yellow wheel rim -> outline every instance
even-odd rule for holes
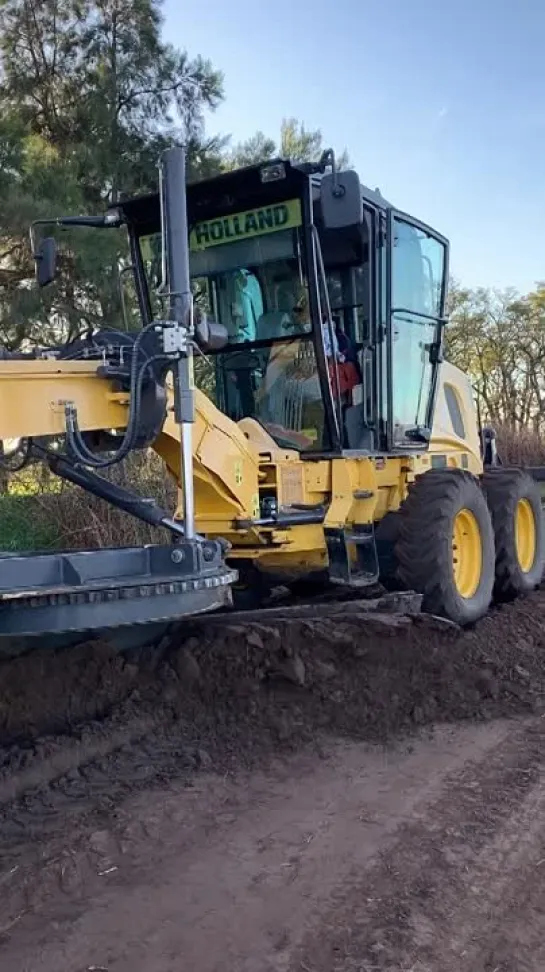
[[[454,520],[453,529],[452,545],[454,580],[457,590],[461,597],[468,599],[474,596],[478,588],[482,572],[482,543],[479,525],[475,516],[469,509],[463,508],[457,514]]]
[[[536,550],[536,526],[535,519],[532,507],[530,503],[527,499],[523,498],[518,501],[515,513],[515,535],[517,559],[521,570],[525,573],[529,572],[534,565]]]

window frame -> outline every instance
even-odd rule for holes
[[[324,414],[324,425],[325,441],[320,454],[341,454],[342,450],[340,425],[329,379],[321,316],[323,307],[323,289],[326,285],[319,241],[313,213],[313,183],[305,176],[301,176],[301,182],[297,188],[285,190],[286,194],[279,195],[278,200],[297,198],[301,201],[302,220],[301,227],[301,258],[306,269],[311,330],[297,335],[302,340],[310,340],[313,344],[318,370]],[[136,285],[144,325],[152,322],[152,305],[149,281],[145,269],[141,246],[141,238],[160,231],[159,225],[141,227],[127,220],[127,228],[131,244]],[[219,216],[238,211],[239,204],[231,198],[227,207],[213,204],[213,215]],[[282,343],[283,338],[256,340],[252,345],[256,350]],[[248,345],[233,345],[229,349],[235,353]],[[313,457],[319,453],[310,449],[300,451]],[[207,355],[212,359],[216,352],[210,351]]]
[[[439,233],[423,222],[390,206],[387,211],[386,224],[386,274],[385,313],[386,339],[386,436],[388,452],[399,453],[410,451],[421,451],[428,447],[431,435],[435,405],[437,399],[439,368],[442,358],[443,333],[447,320],[445,316],[449,268],[449,243],[446,237]],[[394,436],[393,365],[393,323],[395,315],[404,313],[435,324],[434,340],[430,352],[430,363],[432,370],[427,404],[425,425],[420,428],[423,438],[413,442],[408,439],[401,445],[395,442]],[[441,284],[438,315],[432,315],[395,305],[393,297],[395,221],[402,222],[424,233],[430,238],[436,240],[443,248],[443,272]]]
[[[443,385],[443,389],[447,411],[452,427],[454,435],[465,442],[467,439],[467,432],[464,419],[464,412],[460,396],[455,385],[446,380]]]

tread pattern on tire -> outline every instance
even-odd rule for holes
[[[542,581],[544,556],[544,539],[540,489],[538,485],[532,477],[522,469],[500,467],[486,472],[483,478],[483,486],[491,513],[494,530],[496,555],[494,596],[497,601],[509,601],[535,588]],[[516,553],[515,534],[515,515],[517,502],[522,498],[528,499],[534,512],[536,520],[536,558],[532,569],[526,574],[521,570]]]
[[[375,539],[379,568],[379,581],[388,592],[397,592],[404,589],[398,570],[399,565],[396,554],[396,545],[399,535],[399,528],[400,516],[399,512],[388,512],[376,526],[375,531]]]
[[[491,602],[494,582],[494,540],[492,523],[485,497],[476,478],[467,471],[456,469],[429,470],[417,478],[400,509],[399,537],[396,546],[399,574],[404,586],[423,594],[423,609],[427,612],[445,617],[462,625],[473,623],[485,614]],[[481,580],[474,597],[467,599],[461,597],[455,586],[452,558],[452,537],[454,516],[463,507],[471,509],[479,523],[483,554],[483,566]]]

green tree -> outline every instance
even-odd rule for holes
[[[453,282],[450,291],[450,320],[446,330],[447,357],[466,372],[472,380],[481,405],[484,418],[492,423],[505,425],[515,431],[531,427],[537,433],[545,433],[545,285],[541,284],[533,291],[521,298],[514,290],[466,289]]]
[[[278,143],[274,139],[270,138],[259,132],[246,141],[237,145],[227,156],[226,163],[230,168],[236,168],[261,162],[279,157],[289,159],[294,162],[318,162],[325,148],[322,133],[319,129],[311,131],[295,118],[285,118],[281,125],[280,137]],[[337,158],[338,166],[346,168],[349,164],[347,152],[343,151]]]
[[[280,140],[280,154],[284,157],[290,158],[293,162],[311,162],[319,160],[324,148],[321,130],[308,130],[303,123],[299,123],[295,118],[283,119],[281,127]]]
[[[66,338],[101,323],[120,324],[121,310],[117,286],[119,266],[125,255],[122,234],[64,233],[59,283],[40,296],[30,286],[33,271],[26,230],[31,219],[48,215],[95,212],[124,193],[144,192],[156,186],[158,153],[166,146],[183,138],[189,142],[190,171],[218,171],[223,141],[204,138],[203,110],[215,107],[222,95],[222,78],[203,58],[190,58],[161,39],[161,0],[0,0],[0,188],[6,200],[0,230],[0,324],[2,341],[12,347],[62,332]]]
[[[267,137],[260,131],[243,143],[239,143],[232,151],[228,153],[225,162],[226,167],[234,169],[252,165],[256,163],[274,158],[278,153],[276,143],[274,140]]]

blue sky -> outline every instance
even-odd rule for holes
[[[283,117],[296,116],[310,128],[321,128],[326,143],[347,150],[364,183],[379,189],[396,206],[433,225],[451,239],[451,267],[454,275],[467,285],[514,286],[523,291],[545,276],[545,5],[542,0],[372,0],[276,0],[272,3],[244,0],[165,0],[165,38],[190,53],[206,55],[225,76],[225,103],[208,120],[208,129],[243,140],[259,129],[276,137]]]

